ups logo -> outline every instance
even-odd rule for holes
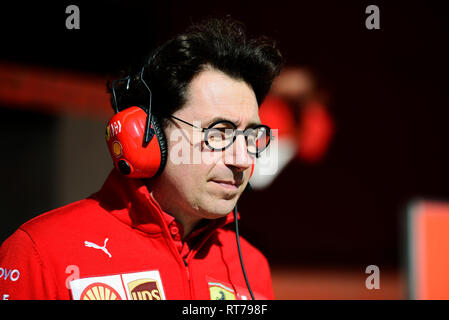
[[[132,300],[161,300],[161,296],[159,287],[156,280],[150,279],[139,279],[128,283],[128,287],[131,294]]]

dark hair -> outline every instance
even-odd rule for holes
[[[143,73],[143,78],[152,90],[152,112],[166,125],[166,119],[186,103],[186,90],[193,77],[209,66],[222,72],[235,79],[245,81],[254,91],[258,104],[262,103],[270,88],[273,80],[279,73],[283,62],[283,58],[274,41],[264,36],[247,40],[243,24],[226,16],[224,19],[213,18],[191,26],[183,33],[168,41],[159,47],[150,55]],[[140,105],[147,104],[149,95],[139,78],[140,72],[130,76],[130,82],[124,81],[117,83],[116,92],[119,109],[121,110],[132,105]]]

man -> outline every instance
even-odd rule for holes
[[[108,125],[107,139],[115,166],[101,190],[88,198],[41,215],[26,223],[4,242],[0,250],[0,297],[7,299],[132,299],[143,300],[178,299],[250,299],[252,294],[257,299],[273,299],[269,266],[263,255],[241,237],[240,244],[245,270],[240,262],[232,211],[248,183],[255,158],[269,143],[269,129],[260,123],[258,108],[270,88],[272,80],[279,72],[282,59],[274,44],[266,39],[247,40],[240,25],[230,19],[220,20],[213,19],[191,27],[184,33],[170,40],[157,49],[141,71],[113,84],[111,88],[113,106],[117,113]],[[154,156],[161,160],[156,174],[133,176],[138,166],[126,157],[127,147],[120,137],[126,130],[125,120],[140,112],[148,120],[156,135],[141,143],[143,136],[139,138],[138,162]],[[178,161],[176,149],[202,155],[200,162]],[[143,155],[156,143],[160,154]],[[194,139],[199,132],[202,139]]]

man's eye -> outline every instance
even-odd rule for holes
[[[226,133],[226,129],[224,128],[214,128],[211,133],[211,137],[225,137]]]
[[[213,141],[222,140],[226,140],[232,138],[233,134],[233,129],[225,128],[214,128],[210,130],[208,137],[209,140]]]

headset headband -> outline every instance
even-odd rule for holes
[[[145,68],[145,64],[141,70],[139,76],[139,80],[142,82],[149,93],[149,102],[146,109],[147,117],[145,127],[144,144],[148,144],[154,136],[155,132],[151,127],[152,113],[152,92],[150,88],[144,79],[143,75]],[[119,113],[118,103],[116,95],[116,86],[115,88],[117,82],[127,80],[127,84],[126,88],[128,91],[131,78],[130,74],[127,77],[113,80],[112,83],[113,105],[115,113]]]

